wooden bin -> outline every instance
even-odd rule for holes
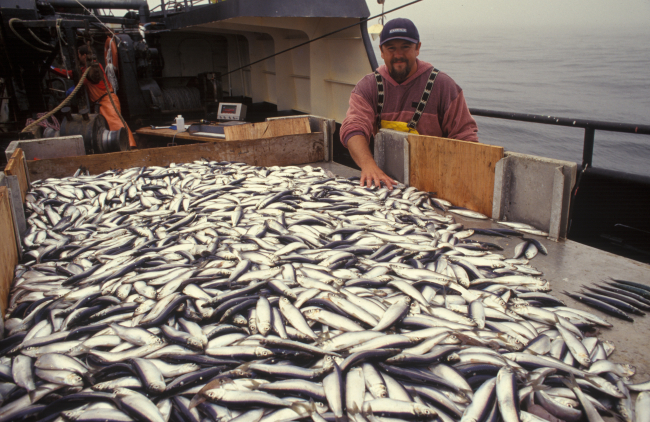
[[[16,214],[20,213],[24,220],[23,207],[25,196],[29,188],[28,172],[26,168],[23,152],[19,147],[11,157],[5,169],[5,175],[9,177],[16,177],[19,194],[10,197],[10,189],[6,186],[0,186],[0,240],[0,286],[0,311],[3,317],[7,309],[9,294],[13,280],[14,270],[20,259],[21,254],[20,237]]]
[[[185,163],[203,159],[218,161],[235,161],[257,166],[283,166],[305,164],[324,161],[324,146],[323,133],[315,132],[238,141],[210,142],[180,146],[156,148],[125,152],[27,161],[26,169],[22,150],[17,149],[5,170],[8,175],[18,176],[22,204],[29,189],[29,180],[70,177],[81,167],[88,170],[90,174],[99,174],[108,170],[144,166],[164,166],[174,163]],[[14,219],[8,188],[3,186],[0,190],[0,235],[4,241],[0,243],[0,310],[4,316],[7,307],[9,294],[13,280],[14,270],[19,261],[20,253],[17,241],[6,241],[6,239],[17,239]]]
[[[281,166],[305,164],[324,160],[324,147],[323,134],[319,132],[249,140],[212,142],[138,150],[134,151],[40,160],[28,161],[29,175],[33,181],[52,177],[57,178],[72,176],[79,167],[87,169],[90,174],[99,174],[108,170],[147,166],[164,166],[174,163],[186,163],[202,159],[241,162],[257,166]]]

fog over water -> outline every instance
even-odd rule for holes
[[[476,108],[650,125],[650,24],[650,1],[576,1],[566,6],[553,0],[546,2],[474,1],[454,2],[426,0],[389,16],[411,18],[418,27],[423,45],[419,58],[429,62],[449,75],[462,87],[469,106]],[[477,117],[480,142],[504,146],[508,150],[581,162],[584,130]],[[650,176],[650,136],[596,131],[594,166],[626,171]],[[381,7],[368,2],[372,14],[380,13]],[[386,10],[406,2],[391,2],[387,0]],[[379,55],[378,41],[374,41],[378,62],[383,63]]]
[[[650,0],[424,0],[391,14],[387,18],[403,17],[412,19],[420,31],[422,44],[420,59],[430,62],[449,75],[461,86],[470,107],[565,117],[650,125]],[[504,146],[507,150],[581,162],[584,130],[477,117],[480,142]],[[650,136],[596,131],[594,166],[630,172],[650,176]],[[375,0],[366,0],[372,16],[382,12],[382,6]],[[385,11],[410,2],[406,0],[385,0]],[[373,41],[377,58],[381,62],[377,41]],[[160,4],[159,0],[148,0],[151,8]],[[378,23],[374,18],[368,26]]]

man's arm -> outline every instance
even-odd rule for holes
[[[355,135],[350,138],[347,145],[352,157],[356,163],[361,169],[361,174],[360,185],[370,187],[374,184],[377,187],[381,186],[382,181],[390,191],[393,189],[393,185],[398,183],[386,175],[377,165],[370,151],[367,141],[363,135]]]
[[[348,109],[340,131],[340,137],[344,146],[349,149],[353,159],[362,170],[360,184],[362,186],[379,186],[382,181],[390,190],[396,182],[387,176],[376,164],[368,146],[370,138],[374,132],[375,112],[372,104],[372,96],[376,89],[374,78],[366,77],[359,82],[351,94]]]
[[[444,116],[442,124],[442,129],[448,138],[474,142],[478,142],[478,130],[476,122],[469,111],[462,90],[458,95],[450,104]]]

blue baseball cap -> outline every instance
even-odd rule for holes
[[[416,44],[420,42],[419,32],[411,20],[404,18],[397,18],[387,22],[384,27],[380,35],[380,46],[387,42],[396,39],[402,39]]]

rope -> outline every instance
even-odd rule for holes
[[[105,70],[106,75],[112,86],[114,91],[118,91],[118,82],[114,66],[112,62],[112,48],[115,37],[112,37],[108,45],[109,47],[107,50],[105,60],[106,65]]]
[[[48,118],[53,115],[69,103],[69,102],[77,93],[81,88],[86,77],[91,68],[90,65],[85,71],[81,77],[78,84],[70,95],[58,106],[52,110],[24,128],[21,132],[28,132],[35,127]]]
[[[41,121],[38,125],[45,128],[50,128],[56,131],[60,131],[60,125],[58,120],[55,116],[51,116],[52,122],[46,121],[48,120]],[[28,125],[32,124],[35,120],[31,118],[28,118],[26,124]],[[38,113],[37,116],[39,118],[43,117],[43,116],[48,113]]]
[[[87,12],[92,16],[96,18],[99,23],[107,30],[112,34],[113,38],[117,37],[116,36],[115,32],[114,32],[107,26],[91,11],[86,7],[78,0],[75,1]],[[120,46],[119,45],[122,41],[118,38],[118,47]]]
[[[53,52],[50,50],[45,50],[37,47],[32,44],[24,38],[17,32],[13,26],[13,23],[17,21],[20,22],[24,22],[17,18],[13,18],[9,20],[9,26],[12,31],[19,39],[32,48],[40,52],[45,53],[49,53]],[[46,43],[41,40],[28,28],[29,32],[39,41],[44,44],[52,48],[52,46]]]

